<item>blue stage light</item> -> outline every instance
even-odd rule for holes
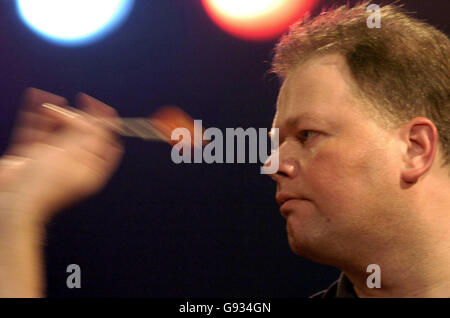
[[[118,26],[126,17],[134,4],[134,0],[16,0],[19,15],[26,25],[42,37],[54,42],[65,45],[80,45],[90,43],[104,36]]]

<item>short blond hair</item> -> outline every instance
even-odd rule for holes
[[[344,56],[361,93],[387,122],[398,125],[418,116],[428,117],[435,125],[439,134],[439,142],[443,152],[444,164],[450,164],[450,78],[449,74],[450,54],[450,44],[448,36],[430,25],[408,15],[401,6],[394,4],[383,6],[380,11],[381,28],[369,28],[367,23],[370,13],[366,9],[370,2],[366,1],[351,8],[344,6],[323,12],[315,18],[306,17],[292,25],[288,33],[284,35],[276,46],[272,69],[281,79],[285,78],[294,67],[314,56],[326,53],[339,53]]]

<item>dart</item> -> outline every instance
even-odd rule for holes
[[[172,145],[178,142],[171,139],[171,134],[174,129],[179,128],[185,128],[189,130],[192,136],[194,135],[194,121],[189,115],[176,106],[163,106],[152,115],[148,117],[130,117],[108,118],[100,118],[100,121],[107,127],[122,136],[138,138],[148,141],[158,141],[167,142]],[[88,114],[72,107],[62,107],[49,103],[45,103],[41,105],[47,109],[60,113],[69,117],[74,117],[78,115],[92,116]]]

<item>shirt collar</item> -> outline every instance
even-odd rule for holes
[[[342,272],[340,275],[338,281],[337,279],[335,298],[358,298],[358,297],[355,291],[351,282],[346,275]]]

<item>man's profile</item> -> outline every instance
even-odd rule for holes
[[[272,69],[282,80],[273,127],[279,129],[279,171],[271,176],[277,184],[276,199],[286,223],[287,237],[292,250],[297,254],[317,262],[342,269],[341,278],[326,290],[313,297],[450,297],[450,78],[449,74],[450,44],[447,36],[433,27],[407,15],[396,5],[387,5],[380,9],[381,28],[367,27],[367,2],[351,8],[342,7],[327,11],[315,18],[306,18],[296,23],[277,45]],[[68,105],[64,98],[36,89],[28,89],[10,147],[0,161],[0,297],[44,297],[42,242],[45,238],[45,225],[56,212],[73,203],[95,194],[104,186],[119,164],[123,151],[122,144],[115,134],[100,124],[98,118],[117,117],[117,112],[101,102],[84,94],[78,95],[77,104],[87,115],[64,116],[39,106],[43,103]],[[371,288],[367,283],[367,267],[374,263],[381,269],[381,288]]]
[[[450,47],[447,36],[428,25],[407,16],[394,6],[386,6],[381,9],[382,28],[368,28],[365,21],[367,3],[348,9],[344,7],[324,13],[315,19],[297,22],[278,44],[272,69],[284,80],[279,95],[274,127],[279,128],[280,140],[279,154],[280,171],[272,177],[277,183],[277,198],[281,212],[286,219],[289,242],[294,252],[318,262],[340,268],[344,273],[336,286],[321,296],[332,297],[349,293],[337,290],[351,281],[358,296],[395,296],[399,297],[450,296],[450,244],[448,238],[450,227],[450,173],[450,79],[449,75]],[[366,286],[366,267],[371,264],[379,264],[382,274],[381,289],[372,289]]]

